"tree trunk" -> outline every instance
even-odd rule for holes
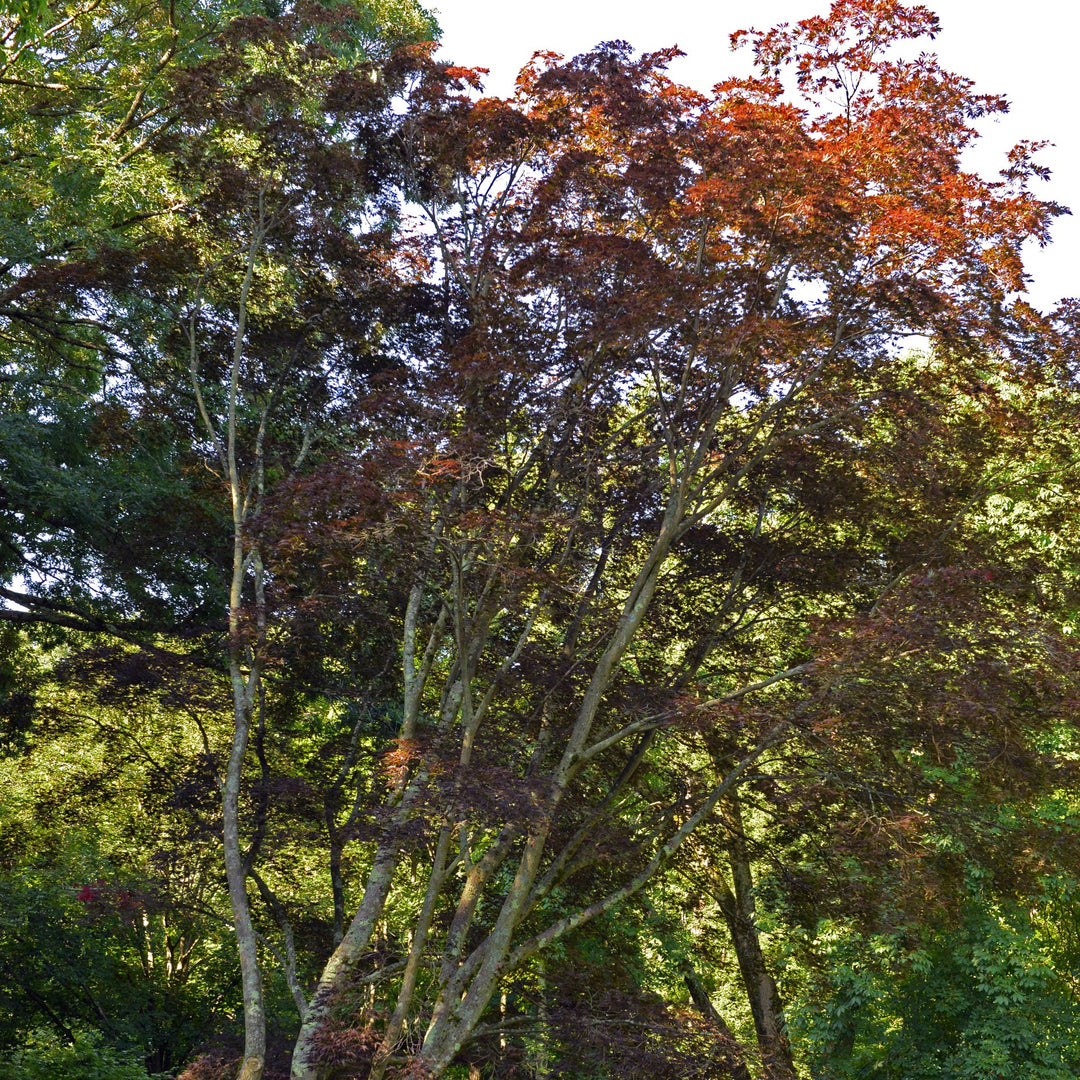
[[[245,680],[236,653],[240,651],[238,617],[239,604],[234,602],[230,618],[234,654],[230,662],[234,699],[234,728],[232,745],[222,792],[224,857],[229,895],[240,961],[244,1007],[245,1050],[237,1080],[261,1080],[266,1056],[266,1029],[257,940],[253,925],[247,887],[248,869],[240,841],[239,801],[243,764],[249,739],[256,672],[252,670]]]
[[[713,1005],[703,984],[688,960],[683,967],[683,977],[692,1001],[697,1009],[718,1028],[725,1043],[722,1059],[728,1075],[734,1080],[752,1080],[741,1045]]]
[[[388,842],[377,851],[358,912],[326,965],[312,997],[294,1047],[291,1069],[291,1080],[320,1080],[325,1071],[319,1064],[316,1056],[315,1037],[321,1025],[327,1020],[337,993],[356,969],[359,958],[366,949],[377,921],[383,910],[391,885],[398,858],[397,846]]]
[[[265,638],[266,614],[262,560],[256,550],[250,562],[245,551],[248,522],[261,503],[264,479],[261,436],[256,442],[254,467],[250,483],[245,487],[237,448],[238,412],[249,298],[266,233],[264,192],[259,195],[257,217],[244,262],[244,274],[237,300],[237,318],[233,336],[225,421],[223,431],[210,412],[201,388],[197,325],[199,298],[190,317],[190,378],[200,418],[218,454],[232,509],[232,568],[228,607],[229,669],[233,700],[234,730],[225,777],[221,780],[224,861],[241,969],[244,1008],[245,1050],[237,1080],[261,1080],[266,1058],[266,1024],[257,945],[246,884],[249,866],[240,844],[239,795],[260,677],[261,645]],[[256,641],[246,644],[243,623],[245,583],[251,570],[255,603]]]
[[[754,917],[753,883],[738,795],[725,799],[720,815],[731,831],[729,855],[734,891],[721,881],[718,898],[729,929],[755,1026],[762,1063],[763,1080],[798,1080],[789,1042],[786,1036],[781,1002],[776,984],[769,971],[761,948]]]

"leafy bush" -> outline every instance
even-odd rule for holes
[[[99,1031],[76,1032],[74,1044],[61,1039],[53,1032],[39,1030],[34,1032],[25,1046],[14,1053],[7,1062],[0,1062],[0,1080],[153,1080],[135,1051],[123,1050],[107,1045]]]

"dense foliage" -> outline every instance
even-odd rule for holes
[[[1037,146],[1019,145],[993,180],[963,170],[977,122],[1006,108],[919,50],[935,16],[892,0],[836,0],[829,14],[746,36],[757,72],[701,95],[668,79],[669,51],[641,56],[619,41],[572,59],[538,53],[506,101],[483,96],[480,72],[433,61],[433,20],[411,3],[152,6],[89,2],[5,9],[0,114],[6,161],[0,196],[0,776],[0,1077],[225,1078],[465,1077],[1063,1080],[1080,1072],[1077,572],[1075,307],[1043,315],[1022,302],[1024,244],[1045,241],[1059,207],[1037,198]]]

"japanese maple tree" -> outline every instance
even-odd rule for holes
[[[289,534],[289,559],[321,544],[346,545],[363,574],[394,587],[402,642],[401,725],[388,765],[384,825],[357,908],[313,995],[294,1055],[294,1078],[316,1077],[354,1050],[376,1078],[401,1059],[439,1076],[481,1030],[497,987],[575,929],[624,903],[665,867],[689,837],[731,801],[751,767],[823,722],[827,699],[857,665],[814,638],[763,645],[747,612],[762,524],[805,499],[828,503],[816,470],[851,478],[864,424],[903,402],[887,385],[899,352],[914,334],[931,338],[942,363],[962,365],[972,356],[1003,377],[1039,360],[1040,321],[1013,298],[1022,285],[1021,244],[1043,238],[1057,208],[1031,195],[1031,147],[1018,147],[998,181],[964,172],[960,159],[979,119],[1005,107],[923,54],[904,58],[904,46],[937,28],[926,8],[839,2],[828,16],[749,36],[760,74],[720,83],[710,98],[675,85],[663,74],[670,52],[637,57],[617,42],[570,61],[542,54],[522,74],[513,100],[476,98],[470,71],[433,67],[412,91],[401,147],[418,234],[431,250],[430,310],[413,326],[415,357],[367,410],[393,426],[392,439],[375,430],[338,464],[359,477],[315,530]],[[871,642],[890,609],[880,601],[940,555],[939,541],[992,490],[976,480],[964,498],[929,503],[906,552],[858,552]],[[650,783],[677,731],[706,727],[725,746],[712,779],[656,802]],[[667,633],[659,616],[671,576],[710,548],[726,545],[736,554]],[[386,969],[372,936],[398,900],[403,861],[421,858],[405,952]],[[764,986],[758,1036],[767,1077],[795,1074],[776,1005]],[[791,686],[774,708],[730,707],[783,682]],[[743,641],[756,659],[742,677],[723,662]],[[348,1043],[356,1011],[369,1034]],[[305,487],[297,486],[292,515],[304,514]]]

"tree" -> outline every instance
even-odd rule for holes
[[[830,695],[885,661],[898,616],[884,601],[941,555],[939,544],[994,487],[979,473],[964,496],[929,506],[906,550],[877,549],[861,568],[864,610],[855,639],[887,651],[869,662],[828,637],[761,638],[748,581],[761,526],[815,494],[805,477],[828,467],[853,480],[836,498],[858,499],[859,431],[904,402],[890,378],[901,342],[916,332],[934,337],[940,361],[959,373],[972,355],[1003,377],[1031,362],[1035,316],[1008,298],[1022,283],[1019,247],[1028,236],[1042,237],[1055,209],[1029,194],[1030,150],[1019,148],[999,185],[963,173],[958,163],[975,119],[1004,107],[928,59],[891,60],[887,48],[935,29],[930,13],[889,4],[837,3],[829,16],[754,37],[760,77],[723,83],[710,101],[670,84],[661,72],[669,53],[637,58],[616,44],[566,63],[544,56],[522,74],[514,102],[474,101],[435,79],[417,88],[404,151],[430,233],[443,319],[394,391],[395,443],[360,445],[334,476],[342,497],[324,526],[350,548],[369,581],[395,576],[403,641],[402,712],[380,839],[355,916],[317,986],[294,1056],[294,1078],[315,1077],[341,1048],[326,1033],[358,1004],[352,987],[382,980],[372,935],[395,901],[403,860],[425,854],[401,972],[372,1038],[374,1078],[410,1046],[417,1065],[439,1076],[480,1027],[499,984],[584,923],[618,907],[655,877],[697,828],[733,801],[750,768],[827,721]],[[649,782],[678,729],[711,729],[722,750],[716,775],[673,799]],[[673,575],[709,545],[737,550],[725,589],[663,629]],[[786,660],[740,682],[725,662],[743,641],[755,666],[771,653]],[[776,1024],[763,1043],[767,1076],[794,1074]],[[748,695],[785,683],[792,688],[766,708],[739,705]],[[377,497],[340,482],[344,469],[378,476]],[[569,911],[552,910],[551,899],[591,871]],[[945,672],[931,665],[898,676],[930,689]],[[781,75],[790,68],[802,106],[785,101]],[[999,684],[995,707],[1004,708],[1014,688]],[[728,683],[718,694],[701,681],[708,676]]]
[[[210,139],[184,112],[197,105],[203,124],[218,122],[191,79],[201,60],[209,72],[222,57],[219,33],[246,10],[241,6],[147,8],[95,3],[51,18],[31,35],[14,19],[3,28],[14,45],[5,54],[0,96],[0,137],[5,140],[9,179],[0,198],[4,402],[0,444],[4,473],[5,573],[16,577],[5,595],[6,621],[43,622],[96,632],[112,626],[139,637],[182,625],[190,632],[216,621],[228,572],[214,546],[217,529],[207,478],[190,470],[190,430],[178,439],[160,402],[152,417],[147,403],[135,438],[126,393],[143,377],[161,379],[161,365],[144,367],[149,336],[167,334],[175,311],[147,306],[127,325],[115,315],[116,292],[141,274],[151,278],[171,256],[174,286],[194,271],[178,257],[197,246],[204,166],[187,153]],[[435,24],[412,3],[341,8],[331,19],[313,10],[308,48],[323,53],[324,65],[366,69],[395,43],[432,36]],[[282,24],[286,33],[302,33],[303,13]],[[270,25],[258,4],[245,25]],[[221,192],[225,176],[209,182],[210,195]],[[189,548],[189,557],[177,561],[170,552]]]

